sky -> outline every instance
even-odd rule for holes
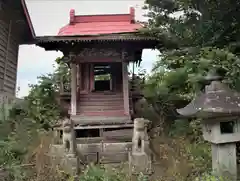
[[[142,21],[147,19],[143,17],[144,13],[142,9],[143,3],[144,5],[144,0],[26,0],[27,6],[32,22],[35,32],[37,36],[56,35],[61,27],[65,26],[69,21],[69,13],[70,9],[75,9],[75,13],[78,15],[99,14],[118,14],[129,13],[129,7],[134,7],[136,12],[136,20]],[[57,57],[62,56],[61,52],[50,51],[46,51],[43,49],[34,45],[21,45],[19,49],[18,65],[17,86],[19,87],[19,91],[17,91],[17,97],[22,97],[28,95],[29,89],[28,85],[37,83],[37,77],[43,74],[52,73],[54,69],[53,67],[54,61]],[[143,61],[141,67],[145,68],[150,73],[152,65],[157,59],[158,51],[152,50],[144,50],[142,57]]]

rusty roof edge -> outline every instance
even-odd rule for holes
[[[26,17],[28,25],[32,35],[33,39],[36,37],[36,36],[32,22],[30,16],[29,12],[27,8],[27,6],[25,0],[21,0],[22,8],[23,6],[24,13]]]
[[[123,38],[130,39],[138,39],[153,40],[158,41],[158,39],[154,37],[143,36],[138,35],[136,32],[132,33],[127,32],[125,33],[117,33],[105,34],[87,35],[74,35],[58,36],[60,35],[54,36],[40,36],[36,37],[36,40],[41,41],[45,41],[49,42],[54,41],[74,41],[74,37],[76,41],[81,41],[81,40],[77,38],[102,38],[102,39],[107,38],[113,36],[118,36],[120,37],[115,39],[125,39]]]

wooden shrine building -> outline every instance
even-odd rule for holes
[[[19,45],[26,44],[34,44],[35,35],[28,11],[24,0],[0,0],[0,104],[4,103],[10,103],[13,98],[14,100],[16,89],[17,69],[18,61],[18,55]]]
[[[69,24],[61,28],[57,36],[51,36],[39,37],[37,45],[48,50],[58,50],[64,53],[63,61],[69,64],[71,71],[71,85],[69,89],[66,88],[61,94],[62,100],[69,105],[69,110],[73,119],[81,130],[85,125],[90,129],[103,127],[111,129],[119,127],[132,127],[131,112],[131,94],[129,91],[129,83],[128,66],[130,62],[134,62],[141,61],[142,51],[145,48],[154,48],[157,42],[154,38],[144,37],[137,34],[138,30],[144,26],[135,21],[135,8],[130,8],[129,14],[115,14],[93,15],[76,15],[74,10],[70,10]],[[101,137],[104,133],[99,131],[97,136]]]

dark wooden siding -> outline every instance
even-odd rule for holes
[[[14,24],[10,21],[3,18],[1,18],[0,23],[0,91],[6,92],[14,96],[16,88],[17,68],[18,51],[19,45],[17,40],[18,38],[16,31],[14,33]]]

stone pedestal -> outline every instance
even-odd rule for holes
[[[228,143],[224,144],[212,144],[212,160],[213,174],[217,176],[223,176],[223,177],[235,180],[237,179],[237,170],[236,147],[236,143]]]
[[[80,162],[78,157],[70,156],[65,156],[63,157],[62,157],[61,161],[61,165],[65,171],[71,175],[76,176],[74,175],[78,175],[80,172]]]
[[[153,170],[152,169],[152,164],[151,157],[146,154],[132,154],[130,151],[129,156],[129,169],[130,173],[135,174],[143,173],[144,174],[148,175],[152,174]]]

